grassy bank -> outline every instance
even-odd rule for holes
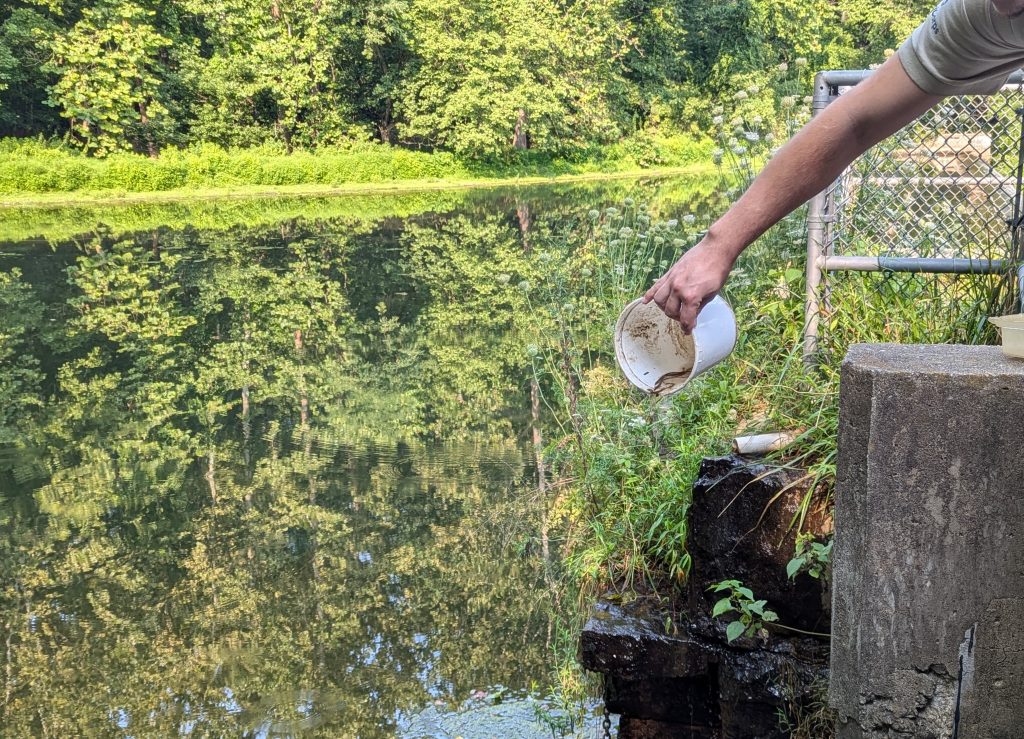
[[[209,144],[187,150],[168,150],[157,158],[121,153],[101,159],[88,157],[60,146],[13,140],[0,141],[0,201],[5,204],[118,201],[130,202],[221,197],[323,194],[439,188],[454,186],[474,187],[514,180],[525,184],[561,178],[587,178],[643,172],[669,172],[710,162],[711,144],[681,137],[627,142],[584,152],[570,159],[524,153],[521,157],[501,162],[472,162],[460,160],[446,152],[420,152],[392,147],[364,145],[350,148],[326,148],[311,152],[286,153],[270,148],[227,150]]]

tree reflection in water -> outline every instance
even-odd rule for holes
[[[443,710],[499,683],[514,691],[547,681],[554,613],[546,578],[548,529],[538,497],[532,430],[529,360],[523,350],[526,303],[518,282],[544,276],[528,245],[592,205],[621,197],[625,187],[517,197],[494,194],[409,218],[291,218],[267,225],[203,229],[161,228],[115,236],[105,229],[50,245],[8,243],[0,257],[0,618],[3,734],[13,736],[290,734],[388,736],[427,706]],[[523,224],[522,198],[536,199]]]

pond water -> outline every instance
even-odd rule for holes
[[[543,437],[543,423],[531,401],[527,337],[513,327],[511,295],[539,243],[575,226],[590,210],[637,197],[668,218],[717,208],[708,184],[630,181],[597,186],[295,201],[248,201],[105,210],[10,211],[0,216],[0,721],[6,736],[553,736],[569,727],[548,693],[570,615],[555,589],[558,540],[538,502],[534,431]]]

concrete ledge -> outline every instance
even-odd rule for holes
[[[859,345],[851,348],[842,368],[833,573],[833,613],[830,699],[840,716],[839,737],[1018,737],[1024,723],[1024,362],[1006,358],[998,347]]]

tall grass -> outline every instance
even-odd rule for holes
[[[88,157],[63,146],[32,140],[7,139],[0,142],[0,194],[99,192],[151,192],[239,187],[244,186],[337,185],[415,180],[463,180],[481,178],[614,172],[656,166],[677,166],[710,161],[711,144],[687,138],[660,138],[628,139],[617,145],[584,151],[572,159],[561,159],[529,152],[501,161],[464,161],[445,151],[425,152],[380,145],[363,144],[287,153],[274,146],[230,150],[206,143],[186,150],[168,149],[155,158],[129,153],[116,153],[104,158]]]
[[[741,336],[732,357],[670,398],[656,400],[630,387],[614,365],[612,326],[621,307],[643,291],[682,247],[695,242],[699,225],[659,219],[640,204],[598,212],[562,250],[551,249],[549,280],[530,288],[542,344],[529,348],[560,436],[549,451],[564,488],[557,507],[568,522],[567,571],[584,601],[605,588],[672,595],[673,585],[688,576],[690,562],[686,547],[690,492],[701,458],[727,452],[736,435],[783,430],[796,432],[796,442],[768,463],[801,470],[807,491],[792,525],[800,529],[809,510],[830,506],[835,473],[840,362],[850,344],[859,342],[978,343],[995,338],[984,316],[1007,311],[1008,278],[865,274],[834,276],[824,319],[822,351],[813,365],[802,360],[805,291],[803,214],[799,212],[766,234],[740,261],[723,293],[736,312]]]

